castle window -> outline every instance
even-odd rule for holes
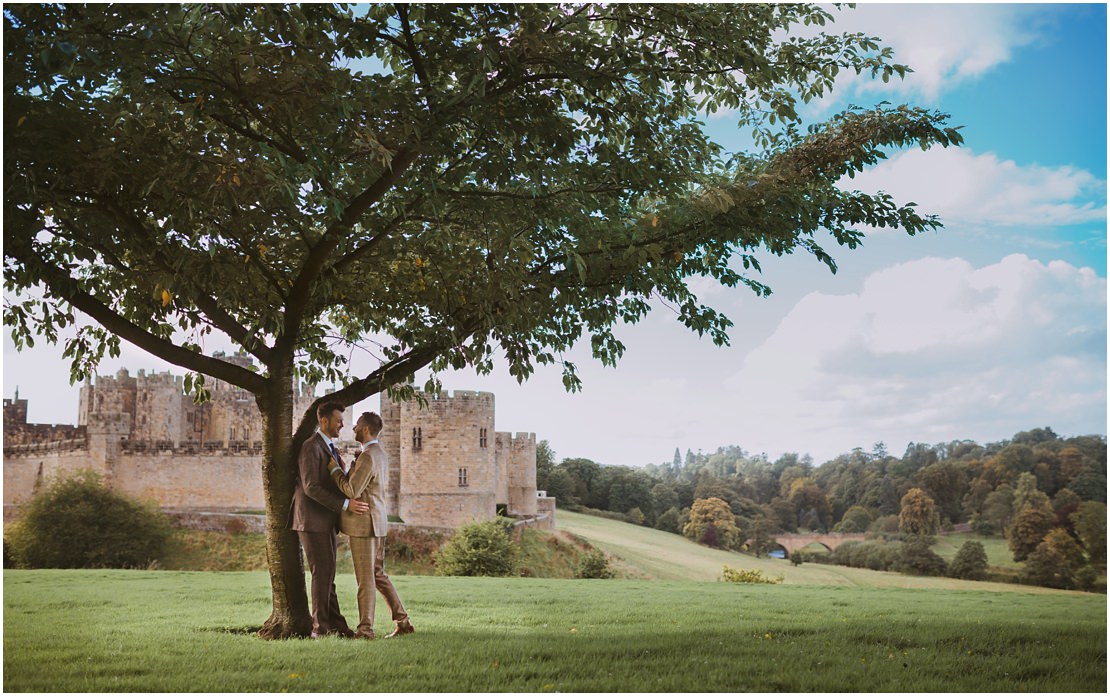
[[[487,432],[487,428],[480,428],[480,447],[485,449],[488,445]]]
[[[461,466],[458,470],[458,483],[459,487],[468,487],[468,473],[467,468]]]
[[[413,429],[413,450],[422,450],[422,429],[418,427]]]

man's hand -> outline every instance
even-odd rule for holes
[[[349,511],[356,515],[361,515],[366,514],[369,510],[369,504],[360,500],[351,500],[348,510]]]

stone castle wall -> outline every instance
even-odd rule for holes
[[[42,426],[26,424],[26,400],[5,400],[4,506],[20,505],[52,478],[88,468],[103,474],[106,484],[127,494],[156,502],[162,507],[220,511],[264,509],[261,469],[261,423],[252,394],[220,382],[208,385],[213,399],[199,406],[183,393],[183,378],[167,373],[129,375],[125,369],[114,375],[87,382],[80,392],[79,426]],[[531,519],[540,514],[539,527],[554,527],[554,500],[549,516],[537,501],[535,479],[536,438],[533,433],[496,433],[494,427],[494,395],[482,392],[458,391],[395,404],[383,392],[380,403],[384,426],[380,439],[390,459],[387,504],[406,524],[450,528],[503,513]],[[296,398],[294,419],[298,419],[314,398],[314,389],[302,386]]]

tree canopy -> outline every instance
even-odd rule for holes
[[[854,226],[901,227],[913,234],[938,222],[888,198],[843,191],[836,182],[882,157],[883,147],[960,143],[944,115],[906,107],[853,110],[801,132],[796,105],[827,92],[840,69],[888,77],[904,72],[872,38],[856,35],[776,39],[776,32],[832,19],[824,9],[796,5],[676,6],[576,5],[372,6],[363,14],[339,6],[112,5],[95,8],[23,5],[6,7],[5,278],[9,290],[44,289],[45,308],[32,297],[8,307],[19,344],[74,322],[77,308],[107,328],[85,331],[72,343],[73,375],[81,378],[122,337],[176,364],[257,391],[274,366],[295,352],[300,377],[350,383],[338,345],[380,336],[381,371],[348,387],[364,398],[420,364],[491,367],[494,346],[503,349],[513,373],[522,378],[588,333],[597,358],[614,362],[624,350],[609,327],[643,317],[653,295],[675,304],[685,325],[724,344],[730,321],[698,302],[683,280],[698,274],[767,292],[756,278],[758,248],[777,254],[804,248],[836,268],[812,236],[824,228],[850,248],[861,239]],[[729,156],[706,135],[696,115],[729,108],[765,147],[757,153]],[[259,375],[199,354],[209,331],[224,333],[268,368]],[[573,366],[566,364],[567,387],[578,385]]]
[[[696,298],[686,280],[698,275],[767,294],[758,276],[761,255],[807,251],[835,271],[835,262],[814,236],[827,231],[839,246],[857,247],[864,228],[898,227],[912,234],[940,225],[909,202],[847,190],[839,183],[896,148],[958,145],[963,139],[944,114],[903,105],[848,110],[820,124],[803,125],[798,105],[826,94],[841,71],[887,80],[907,72],[873,36],[796,30],[827,25],[834,15],[816,6],[788,4],[339,5],[11,4],[4,6],[5,321],[18,348],[76,325],[76,335],[64,338],[74,380],[85,377],[124,340],[196,374],[188,383],[203,394],[203,375],[214,377],[254,393],[265,424],[263,467],[274,600],[273,635],[305,633],[304,585],[294,541],[282,528],[293,485],[295,447],[315,426],[311,408],[291,433],[293,381],[341,383],[330,397],[348,405],[404,382],[424,366],[492,368],[495,355],[504,354],[510,373],[524,380],[538,364],[562,364],[567,389],[579,387],[575,367],[562,356],[587,335],[594,357],[612,365],[625,350],[611,329],[643,318],[654,298],[672,305],[685,326],[723,345],[732,322]],[[751,152],[727,153],[708,136],[699,117],[724,110],[754,139]],[[258,361],[258,371],[203,355],[208,335],[220,334]],[[366,374],[349,374],[348,354],[368,349],[377,362]]]

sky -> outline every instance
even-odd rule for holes
[[[881,442],[897,456],[911,443],[995,442],[1032,428],[1049,427],[1062,436],[1107,434],[1106,305],[1107,18],[1105,5],[865,4],[838,12],[832,30],[878,35],[914,73],[889,83],[844,77],[829,98],[805,106],[805,119],[820,122],[850,104],[909,103],[949,113],[966,138],[962,148],[900,151],[843,186],[870,192],[883,190],[942,218],[944,229],[911,237],[900,231],[871,231],[861,248],[851,251],[824,244],[840,265],[835,276],[809,254],[763,258],[761,280],[774,290],[770,298],[696,279],[690,282],[701,298],[734,321],[726,349],[690,332],[662,305],[638,324],[616,330],[628,350],[614,369],[591,359],[587,340],[564,357],[577,365],[584,385],[579,393],[565,393],[559,368],[541,367],[521,386],[500,360],[488,377],[467,370],[439,374],[445,389],[494,392],[497,431],[533,432],[561,458],[584,457],[610,466],[670,462],[676,450],[708,453],[730,445],[773,460],[786,453],[810,454],[815,464]],[[60,348],[40,342],[19,354],[5,331],[3,396],[29,399],[30,422],[76,423],[78,386],[70,386]],[[125,343],[120,358],[102,361],[100,374],[113,374],[120,368],[182,372]],[[727,150],[742,150],[746,137],[728,113],[706,116],[706,128]],[[352,366],[357,374],[375,367],[356,355]],[[348,411],[378,410],[375,396]]]

